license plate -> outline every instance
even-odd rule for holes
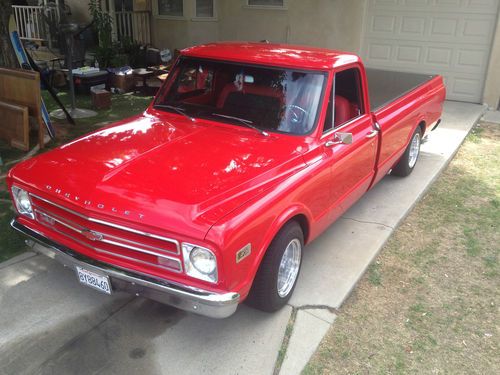
[[[100,291],[107,294],[111,294],[111,285],[108,276],[102,276],[93,272],[87,270],[80,267],[76,267],[78,278],[80,283]]]

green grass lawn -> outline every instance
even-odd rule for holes
[[[473,130],[450,165],[393,235],[340,311],[339,316],[303,373],[309,374],[500,374],[500,269],[499,264],[500,240],[500,126],[483,124]]]
[[[97,116],[83,119],[76,119],[76,125],[74,126],[69,124],[65,121],[59,120],[54,120],[56,128],[59,128],[60,132],[58,143],[64,142],[78,137],[109,123],[123,119],[143,112],[152,100],[152,96],[140,96],[129,93],[121,95],[113,94],[111,98],[112,104],[110,109],[97,110]],[[90,95],[76,95],[76,108],[91,109],[91,99]],[[43,97],[49,112],[59,108],[48,92],[43,91]],[[70,107],[70,95],[66,92],[61,92],[57,95],[66,107]]]
[[[97,111],[97,116],[90,118],[76,120],[75,126],[69,124],[65,121],[59,120],[53,120],[57,135],[57,139],[50,142],[42,152],[44,152],[112,122],[138,114],[144,111],[151,101],[153,97],[128,94],[122,95],[112,95],[112,105],[110,109]],[[15,255],[25,251],[24,239],[10,228],[10,221],[14,215],[8,192],[6,191],[5,176],[8,170],[27,153],[12,148],[4,142],[0,140],[0,155],[2,162],[0,166],[0,262],[8,259]],[[91,95],[78,95],[76,99],[76,106],[80,108],[91,109]],[[59,107],[46,91],[42,91],[43,97],[49,112]],[[67,92],[62,92],[57,95],[65,105],[69,106],[70,100]],[[37,144],[37,135],[34,131],[31,135],[31,148]]]

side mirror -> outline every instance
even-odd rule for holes
[[[345,133],[339,132],[335,134],[335,142],[337,142],[340,144],[352,144],[353,140],[352,133]]]
[[[348,133],[336,132],[334,136],[334,140],[327,141],[325,144],[326,147],[331,147],[335,145],[344,144],[352,144],[353,140],[352,135],[352,133]]]

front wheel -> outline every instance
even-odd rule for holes
[[[249,295],[247,301],[248,304],[260,310],[270,312],[277,311],[287,303],[292,294],[296,284],[300,270],[302,259],[302,251],[304,244],[303,233],[300,226],[297,222],[293,221],[286,224],[275,237],[268,249],[264,257],[257,273]]]
[[[414,133],[408,146],[400,160],[393,169],[391,174],[398,176],[404,177],[409,175],[413,170],[419,157],[421,144],[422,132],[420,127],[417,128]]]

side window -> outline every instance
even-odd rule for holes
[[[365,113],[364,111],[362,97],[360,72],[358,68],[352,68],[336,73],[334,80],[334,90],[330,93],[327,111],[327,115],[325,121],[324,132],[340,126],[352,119]]]

